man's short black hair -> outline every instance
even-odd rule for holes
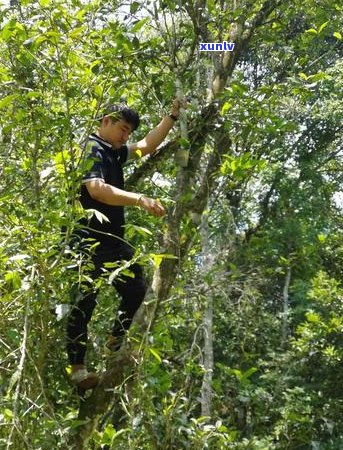
[[[103,112],[102,118],[107,115],[112,117],[114,121],[122,119],[131,125],[133,129],[133,131],[137,129],[140,123],[140,119],[138,113],[132,109],[128,107],[127,103],[120,103],[118,104],[110,104],[106,106]]]

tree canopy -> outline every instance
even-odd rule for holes
[[[224,0],[152,1],[13,0],[0,4],[0,221],[0,305],[0,447],[6,449],[132,449],[337,450],[343,447],[342,343],[343,319],[342,168],[343,64],[342,30],[343,8],[339,1]],[[66,243],[83,212],[78,200],[82,168],[80,163],[87,136],[95,127],[103,104],[123,99],[141,114],[142,123],[131,139],[139,140],[169,112],[170,103],[180,91],[188,97],[187,128],[176,126],[157,153],[147,158],[138,158],[125,168],[127,189],[160,199],[169,211],[163,221],[135,208],[127,208],[126,237],[135,246],[135,257],[142,262],[152,287],[121,350],[108,359],[102,350],[115,308],[108,278],[118,275],[109,269],[101,283],[101,293],[90,331],[89,365],[103,375],[98,388],[81,400],[69,382],[65,345],[65,315],[74,279],[88,276],[80,270],[76,275],[70,268],[79,264],[78,256]],[[233,52],[200,52],[200,43],[225,42],[235,43]]]

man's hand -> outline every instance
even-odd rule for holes
[[[177,98],[172,102],[171,109],[171,115],[174,116],[174,119],[169,116],[164,117],[158,126],[157,126],[152,130],[141,140],[137,142],[128,145],[130,154],[130,157],[135,157],[137,149],[139,150],[140,156],[144,156],[155,152],[157,147],[162,143],[175,123],[175,118],[177,119],[180,115],[181,110],[187,106],[187,102],[185,98]]]
[[[157,217],[163,217],[166,213],[166,211],[160,202],[157,200],[143,196],[141,196],[138,202],[138,206],[142,207],[143,208],[149,213]]]
[[[180,109],[186,109],[187,105],[187,99],[185,98],[177,98],[173,100],[171,108],[171,114],[176,117],[179,117],[180,113]]]

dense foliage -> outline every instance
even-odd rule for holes
[[[78,414],[79,399],[69,382],[64,337],[65,319],[55,314],[56,305],[69,305],[70,291],[78,259],[60,238],[63,225],[69,234],[82,213],[77,200],[80,178],[80,159],[85,138],[96,125],[96,116],[104,103],[123,97],[142,114],[142,125],[131,139],[142,138],[167,112],[179,79],[185,94],[191,96],[188,111],[188,139],[180,138],[177,129],[157,157],[127,165],[128,188],[161,199],[171,212],[162,222],[128,207],[127,237],[136,247],[150,280],[162,269],[162,292],[149,334],[140,342],[134,341],[136,363],[113,390],[113,400],[90,435],[86,449],[133,449],[337,450],[343,447],[343,340],[342,147],[343,85],[342,34],[343,7],[335,0],[292,2],[249,0],[225,1],[155,2],[16,0],[0,7],[0,154],[1,161],[0,334],[0,449],[70,449],[73,437],[83,440],[81,430],[87,421]],[[92,343],[87,362],[100,372],[107,364],[103,347],[113,314],[113,289],[104,280],[90,332]],[[226,63],[219,53],[198,52],[199,42],[235,41],[235,50]],[[191,159],[188,168],[180,168],[173,157],[175,148],[190,149]],[[170,229],[174,229],[176,240],[170,245]]]

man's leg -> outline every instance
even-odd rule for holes
[[[96,305],[96,300],[97,292],[90,290],[84,293],[80,292],[76,293],[80,298],[72,307],[67,324],[67,351],[70,365],[84,365],[88,337],[87,328],[88,322],[90,321],[93,311]]]
[[[118,315],[114,323],[111,334],[115,339],[110,347],[114,350],[120,347],[121,342],[126,330],[128,330],[132,322],[133,317],[144,299],[146,291],[146,283],[143,276],[142,267],[138,264],[134,264],[128,269],[134,274],[134,278],[127,276],[121,276],[120,279],[114,280],[113,284],[117,291],[121,297],[121,301],[119,307],[120,315]]]
[[[97,385],[99,380],[97,374],[87,371],[85,364],[85,356],[87,348],[88,333],[87,332],[87,325],[91,318],[96,302],[97,291],[91,290],[83,293],[79,293],[80,299],[73,306],[67,322],[67,350],[69,361],[71,365],[71,380],[80,388],[84,390],[91,389]]]

